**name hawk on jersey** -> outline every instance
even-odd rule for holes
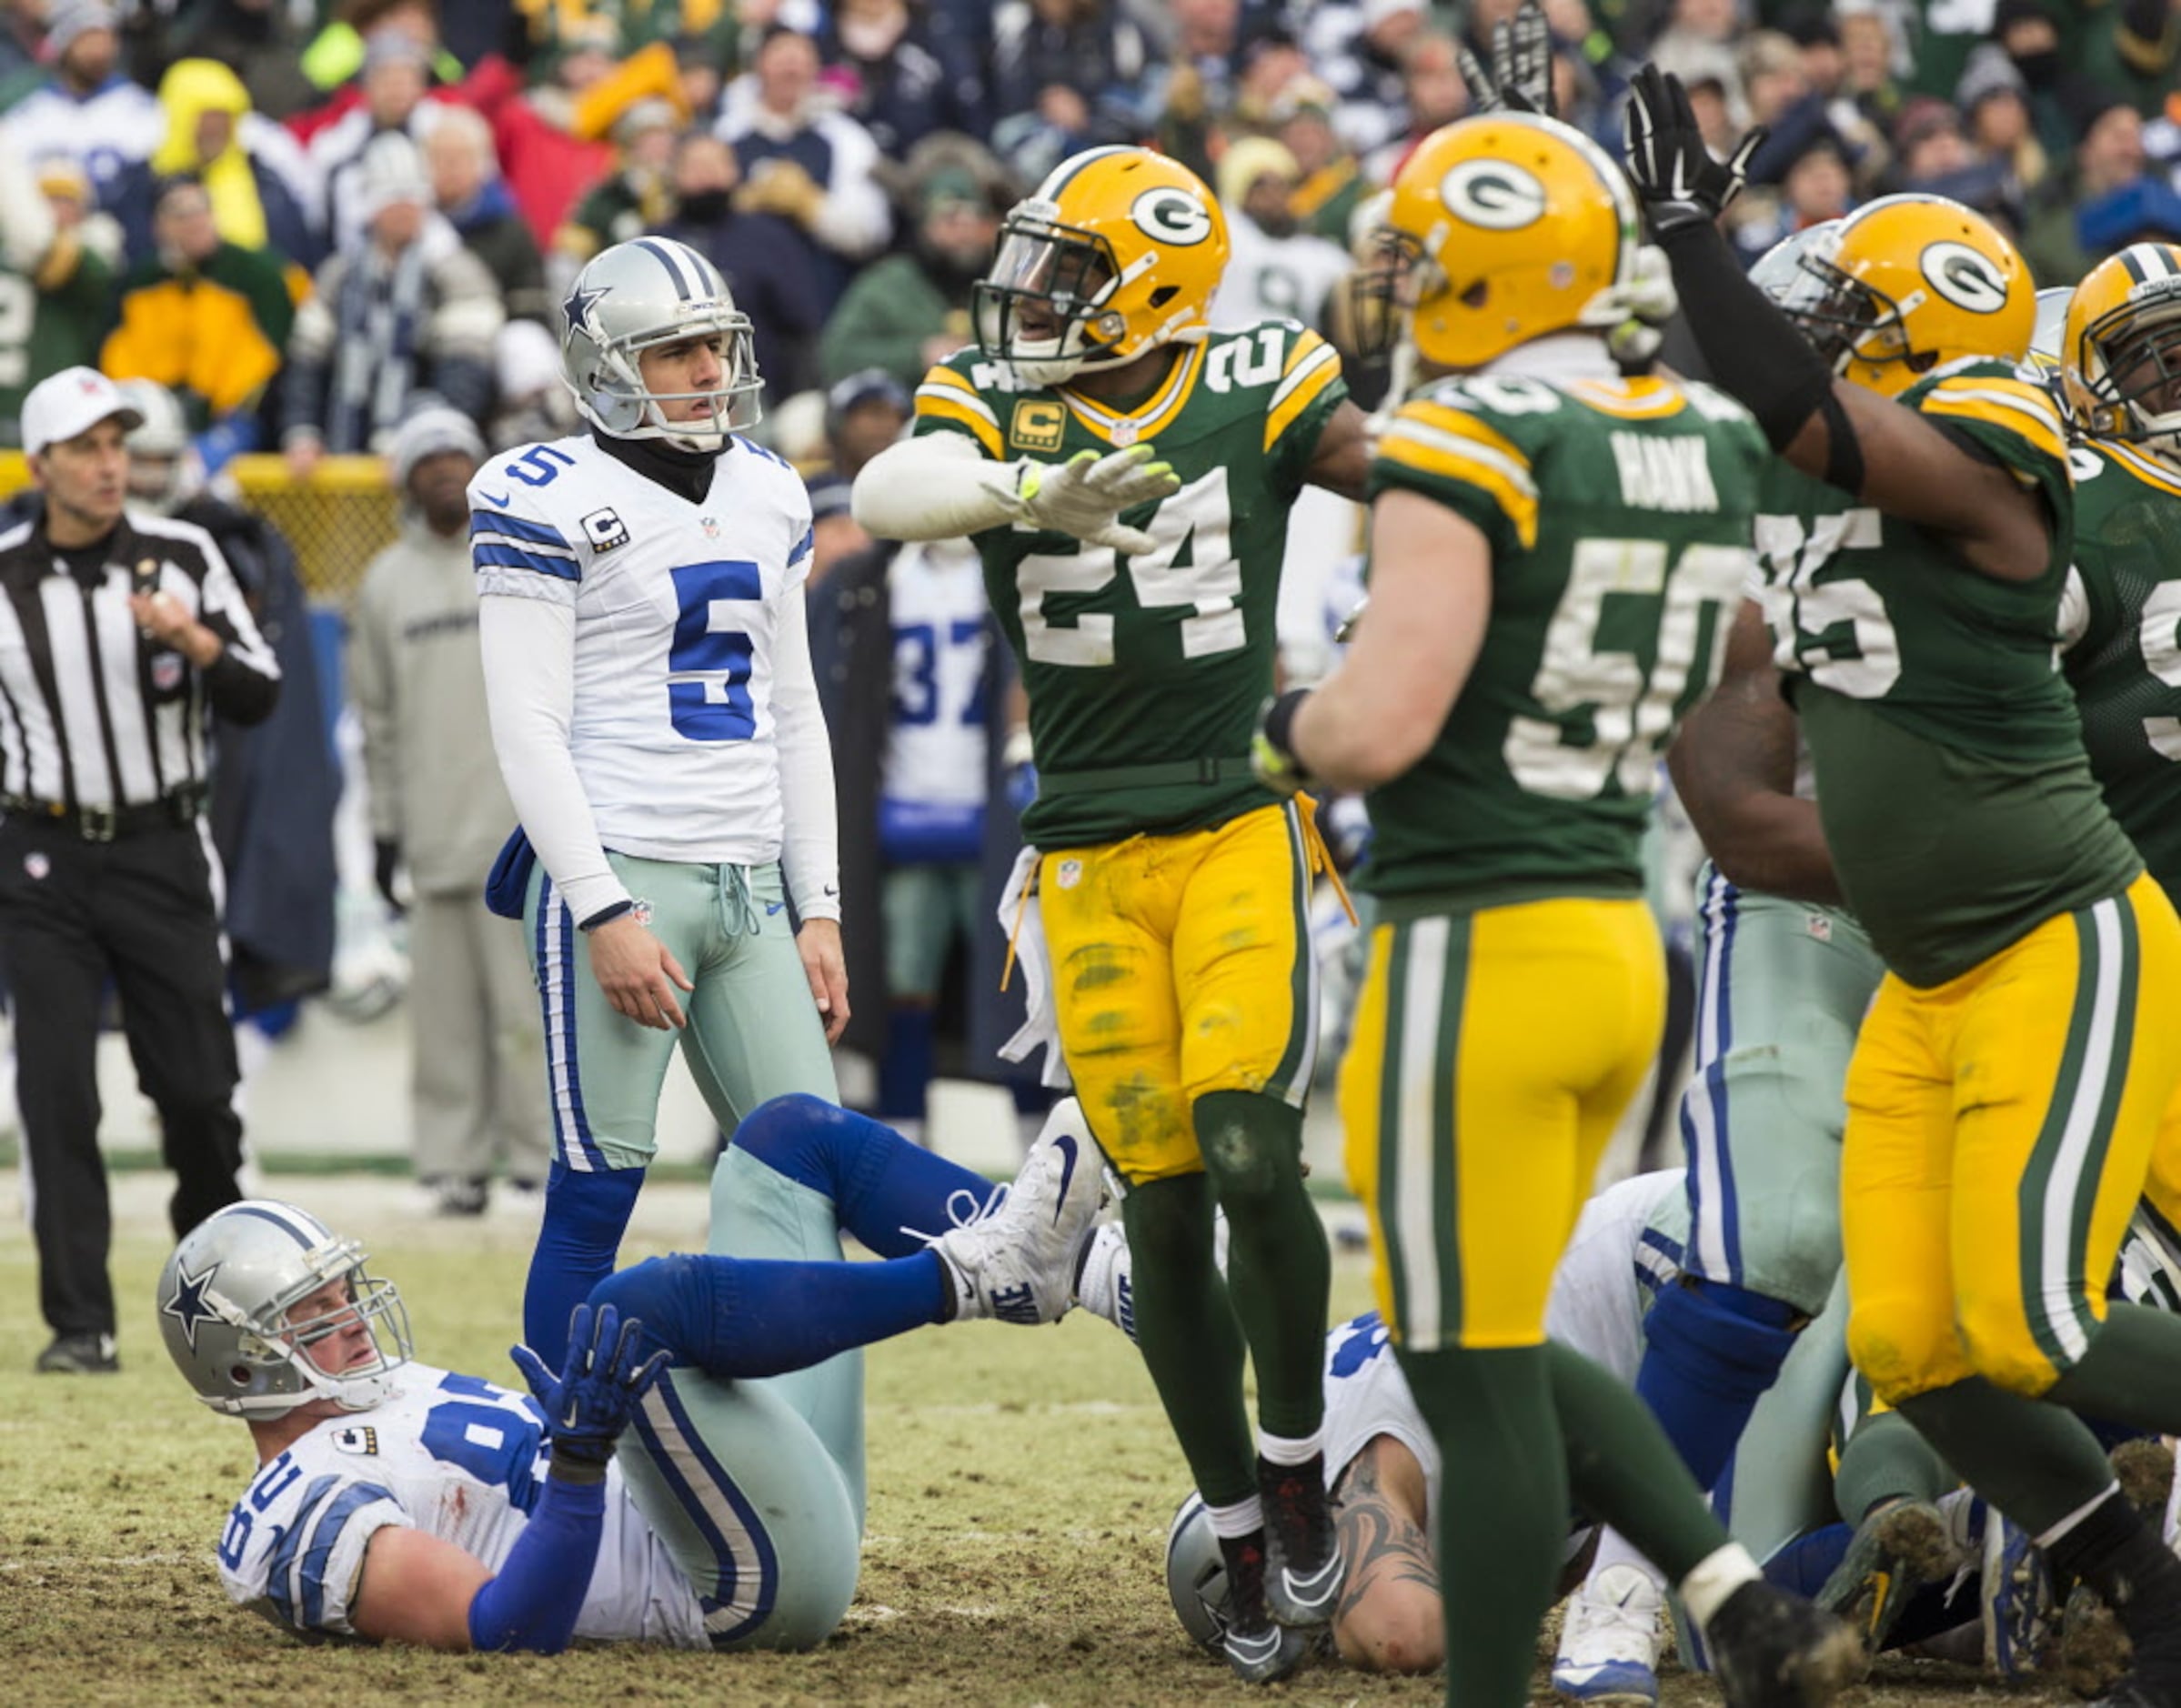
[[[1622,502],[1631,507],[1675,514],[1714,513],[1721,507],[1709,463],[1707,439],[1698,436],[1659,436],[1614,431],[1609,437],[1620,480]]]

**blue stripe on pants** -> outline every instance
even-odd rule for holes
[[[550,878],[541,872],[535,925],[535,953],[543,1011],[556,1153],[564,1165],[574,1170],[595,1171],[608,1167],[602,1153],[592,1138],[584,1107],[577,1041],[577,982],[584,970],[576,953],[574,917],[558,897]]]
[[[1687,1157],[1691,1226],[1687,1268],[1699,1277],[1740,1285],[1742,1268],[1733,1163],[1728,1132],[1729,1105],[1724,1062],[1733,1047],[1732,969],[1740,892],[1715,869],[1707,871],[1700,917],[1704,930],[1696,1041],[1696,1073],[1683,1097],[1680,1120]]]

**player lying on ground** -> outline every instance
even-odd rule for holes
[[[298,1632],[405,1641],[443,1650],[559,1650],[574,1636],[719,1648],[809,1648],[835,1630],[855,1591],[862,1522],[860,1384],[839,1352],[929,1323],[989,1318],[1025,1324],[1054,1321],[1069,1309],[1101,1193],[1100,1168],[1071,1099],[1060,1106],[1005,1192],[869,1120],[806,1096],[774,1100],[744,1121],[728,1155],[727,1254],[655,1259],[608,1277],[575,1312],[567,1361],[558,1377],[525,1347],[513,1354],[534,1397],[417,1361],[398,1291],[367,1272],[365,1249],[294,1206],[252,1200],[220,1211],[185,1238],[162,1270],[156,1300],[168,1351],[204,1403],[248,1422],[261,1468],[227,1518],[217,1557],[230,1597]],[[835,1219],[885,1261],[832,1259]],[[829,1255],[797,1261],[803,1245]]]

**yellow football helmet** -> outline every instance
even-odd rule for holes
[[[2061,349],[2068,402],[2082,429],[2092,436],[2127,440],[2167,455],[2181,454],[2181,246],[2144,241],[2131,246],[2096,266],[2076,286],[2067,312]]]
[[[1060,385],[1082,371],[1121,366],[1163,344],[1200,341],[1209,333],[1209,308],[1231,255],[1227,224],[1217,200],[1197,175],[1180,163],[1141,146],[1094,148],[1067,159],[1007,216],[992,270],[973,289],[971,308],[983,354],[1009,362],[1020,377],[1034,385]]]
[[[2028,353],[2035,319],[2035,290],[2029,269],[2012,242],[1979,213],[1943,197],[1917,193],[1882,197],[1844,216],[1830,233],[1809,245],[1800,257],[1801,273],[1780,304],[1839,375],[1885,396],[1897,396],[1939,363],[1970,356],[2022,362]]]
[[[1538,115],[1503,110],[1457,121],[1432,133],[1412,153],[1395,179],[1382,233],[1383,260],[1356,276],[1357,327],[1407,334],[1422,359],[1443,369],[1472,370],[1536,337],[1573,329],[1613,330],[1641,316],[1655,324],[1671,315],[1673,301],[1662,258],[1641,241],[1637,207],[1622,172],[1593,142],[1571,127]],[[1390,313],[1366,306],[1375,296]]]

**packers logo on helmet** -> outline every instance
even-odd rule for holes
[[[1209,188],[1187,166],[1143,147],[1112,146],[1093,149],[1065,161],[1006,217],[992,269],[972,291],[972,313],[981,351],[1010,364],[1019,377],[1031,385],[1060,385],[1085,370],[1120,367],[1166,343],[1201,341],[1209,332],[1209,309],[1231,250],[1224,216]]]
[[[1939,196],[1907,194],[1879,198],[1841,219],[1832,229],[1806,245],[1798,257],[1799,270],[1779,298],[1782,306],[1839,375],[1886,396],[1899,395],[1940,363],[1971,356],[2021,362],[2027,357],[2036,313],[2029,270],[2011,241],[1979,213]]]
[[[1364,354],[1379,354],[1405,333],[1422,359],[1447,371],[1477,368],[1520,345],[1561,331],[1585,329],[1613,334],[1639,321],[1654,327],[1673,313],[1673,296],[1662,258],[1642,243],[1635,205],[1621,170],[1587,137],[1555,120],[1504,110],[1456,122],[1432,134],[1412,152],[1394,182],[1380,231],[1380,248],[1352,281],[1355,328]]]
[[[2063,380],[2071,411],[2083,430],[2096,437],[2126,440],[2167,456],[2181,456],[2181,246],[2143,241],[2098,264],[2078,285],[2069,301],[2060,344]]]

